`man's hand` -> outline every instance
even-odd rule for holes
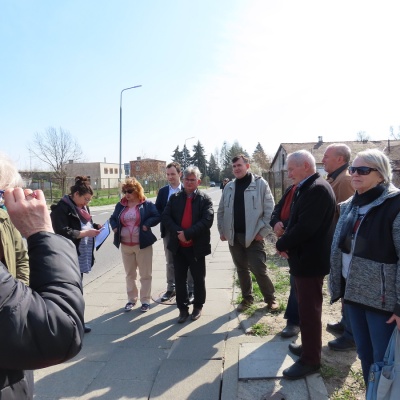
[[[23,188],[10,188],[5,191],[4,196],[5,203],[7,210],[12,222],[19,231],[23,237],[27,238],[32,235],[39,232],[49,232],[54,233],[49,213],[43,192],[40,190],[31,191],[30,189],[25,189],[25,194]]]
[[[180,241],[185,243],[188,242],[185,237],[183,231],[177,231],[178,237],[178,238]]]
[[[223,241],[227,241],[226,237],[224,235],[220,235],[220,240]]]
[[[285,230],[282,221],[280,221],[276,223],[273,229],[274,231],[274,232],[278,238],[282,236]]]
[[[256,241],[263,241],[264,239],[264,237],[259,234],[257,234],[254,239]]]
[[[281,252],[277,250],[277,254],[281,256],[282,258],[289,259],[289,256],[287,251],[283,251]]]

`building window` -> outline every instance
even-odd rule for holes
[[[108,168],[104,168],[104,174],[108,174]]]
[[[137,170],[135,171],[140,171],[140,166],[138,163],[135,168]]]
[[[114,168],[114,174],[118,174],[118,169],[116,168]]]

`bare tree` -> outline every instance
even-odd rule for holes
[[[357,139],[355,140],[362,142],[368,142],[366,141],[370,140],[370,136],[364,131],[361,131],[357,132]]]
[[[60,127],[58,131],[53,127],[48,127],[45,132],[40,133],[36,131],[33,144],[28,146],[29,151],[38,159],[49,166],[53,172],[54,178],[59,181],[60,187],[64,194],[66,191],[66,179],[67,175],[66,170],[66,165],[70,160],[75,161],[79,160],[82,155],[82,151],[76,139],[72,137],[69,131],[65,130]]]

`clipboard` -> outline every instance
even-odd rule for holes
[[[101,227],[100,232],[95,238],[95,245],[96,251],[98,250],[110,234],[111,232],[109,221],[108,219],[104,224],[102,228]]]

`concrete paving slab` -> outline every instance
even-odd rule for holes
[[[290,381],[275,379],[262,380],[254,381],[240,381],[238,384],[238,391],[236,400],[270,400],[274,399],[285,400],[310,400],[308,389],[305,380]],[[282,396],[276,397],[276,396],[279,392]]]
[[[41,370],[35,371],[35,399],[38,400],[43,396],[49,396],[58,399],[64,396],[70,398],[80,397],[84,392],[88,384],[96,377],[106,364],[105,362],[87,362],[81,358],[73,361]]]
[[[298,357],[288,354],[288,346],[287,342],[282,342],[272,341],[260,344],[252,343],[242,343],[239,348],[239,379],[258,379],[282,377],[282,371],[286,368],[290,367]]]
[[[90,335],[86,334],[84,338],[83,346],[81,352],[71,360],[83,359],[86,361],[107,362],[112,356],[114,349],[113,343],[117,343],[121,336],[122,335],[113,335],[99,334],[91,333]]]
[[[168,356],[168,359],[194,360],[202,360],[221,359],[224,357],[226,333],[221,333],[219,334],[208,334],[204,336],[199,336],[181,337],[174,343]]]
[[[148,395],[150,392],[154,382],[151,380],[146,380],[142,379],[138,380],[132,379],[114,379],[106,378],[104,379],[95,379],[88,387],[85,395],[79,397],[80,400],[91,400],[95,399],[108,400],[148,400]]]
[[[138,380],[142,379],[146,380],[151,376],[156,376],[161,361],[167,357],[169,351],[162,349],[156,349],[152,348],[151,351],[147,348],[129,348],[116,346],[114,350],[113,355],[104,368],[99,373],[96,378],[101,380],[106,378],[119,379],[129,379]]]
[[[222,360],[210,360],[206,362],[202,360],[186,360],[188,361],[168,359],[162,362],[160,369],[148,400],[205,400],[214,400],[219,399],[221,381],[222,365]]]
[[[224,315],[223,317],[217,318],[209,316],[203,316],[197,321],[193,321],[189,320],[182,324],[176,324],[181,327],[179,331],[176,336],[177,337],[191,335],[202,335],[220,333],[225,333],[229,323],[228,316]],[[178,313],[175,317],[178,318]]]
[[[85,303],[86,307],[91,306],[99,306],[101,307],[106,306],[110,306],[110,303],[115,302],[120,298],[119,292],[115,293],[109,293],[101,291],[99,291],[97,292],[88,293],[84,295]]]

